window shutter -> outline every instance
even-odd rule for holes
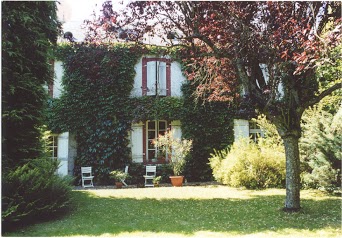
[[[167,96],[171,96],[171,61],[169,58],[166,62],[166,88],[167,92],[166,94]]]
[[[150,96],[152,95],[156,95],[156,61],[149,61],[151,62],[147,62],[147,91],[146,95]]]
[[[234,140],[236,141],[241,138],[249,138],[249,122],[248,120],[238,119],[234,119]]]
[[[166,62],[163,62],[159,61],[158,64],[158,94],[162,96],[166,96],[167,94],[167,87],[166,70]]]
[[[144,140],[143,135],[144,134],[143,132],[144,128],[142,123],[138,123],[140,124],[134,124],[132,125],[131,138],[131,146],[132,158],[133,162],[138,163],[142,163],[144,154],[143,149]]]

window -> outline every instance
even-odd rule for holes
[[[57,153],[58,149],[58,135],[51,135],[50,137],[49,135],[48,142],[48,152],[49,152],[51,156],[49,156],[53,159],[56,159],[57,161],[58,155]]]
[[[152,141],[157,139],[159,135],[164,135],[168,129],[168,126],[167,121],[159,120],[161,121],[147,121],[146,124],[146,136],[147,134],[146,143],[146,149],[147,147],[146,154],[146,158],[147,162],[167,161],[167,155],[160,149],[155,147]]]
[[[143,58],[142,65],[143,69],[142,70],[143,79],[142,80],[142,95],[147,96],[171,96],[170,65],[170,59],[162,58]]]
[[[256,122],[252,121],[249,121],[249,137],[255,142],[257,142],[259,137],[263,137],[264,136],[262,131],[259,126],[258,126]]]

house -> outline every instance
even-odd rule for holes
[[[147,54],[133,60],[130,62],[136,62],[134,66],[134,77],[131,92],[127,91],[127,97],[134,98],[146,97],[149,98],[182,98],[183,95],[181,87],[187,80],[182,71],[181,64],[173,60],[168,56],[160,55]],[[160,134],[164,134],[168,130],[172,131],[173,135],[178,138],[182,138],[182,123],[180,120],[163,118],[163,116],[156,120],[146,119],[137,121],[131,124],[130,129],[127,133],[129,140],[130,157],[134,163],[153,164],[157,164],[168,163],[168,155],[163,154],[162,151],[155,147],[152,143]],[[73,169],[78,167],[81,163],[75,163],[78,154],[78,144],[76,140],[76,135],[70,131],[63,131],[59,134],[53,134],[51,138],[51,157],[59,160],[60,162],[58,173],[62,175],[73,175],[78,173]],[[235,140],[242,137],[251,137],[254,141],[262,133],[256,124],[244,118],[235,118],[231,117],[230,121],[234,120],[234,125],[229,128],[233,127]],[[53,63],[54,71],[54,80],[53,84],[49,85],[49,93],[51,97],[56,98],[61,97],[63,90],[62,79],[65,72],[62,61],[56,61]],[[202,156],[201,166],[206,166],[209,154],[202,153],[196,155],[196,164],[198,161],[198,156]],[[93,63],[96,64],[103,59],[99,57],[95,63],[92,58],[86,66],[92,69]],[[98,152],[89,156],[87,151],[85,154],[89,157],[88,162],[94,157],[98,156]],[[97,144],[93,140],[87,147]],[[204,138],[202,143],[202,147],[207,143]],[[219,129],[214,133],[220,133],[224,136]],[[203,134],[196,134],[197,137],[202,137]],[[207,127],[213,125],[210,123],[205,125]],[[110,150],[116,146],[109,146]],[[75,106],[74,111],[79,109]],[[220,141],[215,145],[222,144]],[[226,118],[224,123],[228,123]],[[78,164],[75,168],[74,164]],[[210,137],[214,140],[216,138]]]
[[[140,97],[144,96],[159,97],[182,97],[181,85],[187,80],[182,72],[180,64],[166,56],[158,57],[151,55],[144,55],[139,60],[134,67],[135,71],[135,75],[133,88],[130,94],[131,97]],[[181,121],[177,120],[170,121],[166,120],[148,120],[135,123],[131,125],[132,130],[128,133],[132,162],[136,163],[153,164],[167,163],[167,156],[163,155],[162,152],[153,146],[152,141],[157,138],[159,134],[163,134],[170,129],[175,137],[182,138]],[[59,134],[53,134],[51,138],[51,147],[52,157],[60,161],[60,166],[57,172],[62,175],[73,175],[75,157],[77,156],[77,144],[74,133],[68,132],[64,132]],[[242,137],[251,137],[254,141],[262,133],[255,123],[244,119],[234,119],[234,136],[235,140]],[[54,66],[55,77],[53,85],[50,85],[49,90],[50,95],[54,98],[60,98],[63,89],[62,80],[64,72],[62,61],[55,61]]]
[[[181,86],[186,80],[181,70],[180,64],[167,57],[159,57],[147,55],[140,58],[134,68],[136,74],[134,80],[134,85],[130,97],[136,97],[147,96],[156,97],[182,97]],[[132,161],[136,163],[167,163],[167,156],[160,156],[161,151],[156,148],[152,145],[152,141],[157,138],[159,134],[163,134],[170,129],[175,137],[181,138],[182,134],[181,127],[181,122],[178,120],[171,121],[163,120],[150,120],[132,124],[132,129],[129,133]],[[77,143],[74,135],[70,132],[62,132],[64,133],[52,135],[51,144],[52,157],[60,160],[60,166],[57,172],[62,175],[72,175],[74,167],[74,159],[77,153]],[[62,83],[62,79],[64,72],[62,61],[55,61],[54,66],[55,77],[53,85],[49,85],[49,93],[54,98],[60,97],[63,88]]]

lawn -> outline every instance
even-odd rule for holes
[[[15,232],[4,234],[6,236],[85,236],[140,237],[237,237],[341,237],[341,198],[327,195],[318,191],[308,190],[302,191],[301,196],[303,209],[298,213],[287,214],[281,211],[284,202],[285,190],[281,189],[272,189],[256,191],[230,188],[225,186],[189,186],[178,188],[174,187],[118,189],[78,190],[73,191],[74,209],[67,215],[59,219],[19,229]]]

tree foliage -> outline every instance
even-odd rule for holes
[[[303,116],[303,135],[300,141],[301,160],[303,164],[303,169],[302,179],[304,187],[324,189],[328,191],[332,191],[341,185],[341,161],[342,155],[341,153],[342,129],[341,125],[342,121],[342,109],[341,107],[335,115],[323,110],[320,103],[320,107],[318,106],[308,109]]]
[[[49,158],[40,158],[31,160],[22,166],[19,166],[15,169],[7,172],[2,182],[2,227],[4,232],[14,228],[20,224],[31,224],[35,222],[50,219],[58,215],[66,212],[70,209],[71,201],[71,177],[62,177],[55,173],[59,166],[58,162]]]
[[[197,84],[189,81],[183,85],[182,91],[184,96],[183,108],[184,112],[181,119],[182,123],[182,134],[185,138],[192,139],[193,143],[193,148],[190,154],[187,158],[184,174],[186,175],[188,181],[205,181],[212,180],[212,170],[209,165],[210,154],[214,152],[214,149],[219,150],[223,149],[232,144],[234,140],[233,129],[233,119],[236,114],[236,109],[234,106],[230,107],[224,102],[214,102],[216,101],[207,102],[195,97]]]
[[[334,78],[324,77],[320,79],[328,86],[321,90],[316,74],[316,66],[334,64],[333,52],[341,43],[341,2],[228,2],[200,1],[160,2],[146,1],[144,2],[131,2],[121,14],[108,10],[111,6],[105,5],[103,17],[96,22],[96,27],[89,28],[88,40],[102,40],[97,37],[100,31],[107,32],[126,28],[131,34],[126,38],[138,41],[148,33],[158,35],[167,41],[173,38],[177,38],[178,44],[182,44],[188,49],[186,54],[192,61],[192,71],[188,74],[189,78],[200,82],[198,87],[200,95],[208,95],[211,100],[231,100],[236,96],[234,88],[239,83],[241,89],[244,93],[240,99],[248,102],[249,106],[264,114],[276,126],[277,130],[284,142],[286,158],[287,174],[285,210],[300,210],[300,177],[298,140],[301,135],[300,120],[305,109],[320,101],[324,97],[341,88],[341,69]],[[115,39],[115,34],[106,35],[106,40]]]
[[[49,63],[49,50],[56,41],[57,37],[58,27],[55,2],[27,2],[7,1],[2,3],[2,116],[2,129],[3,133],[2,144],[2,164],[3,168],[12,168],[23,164],[29,160],[38,157],[41,151],[40,134],[39,128],[42,124],[43,112],[44,105],[46,101],[46,92],[42,86],[52,79],[51,65]]]
[[[56,173],[59,164],[49,158],[45,158],[42,140],[42,131],[47,95],[47,91],[43,88],[53,77],[49,61],[52,47],[56,42],[59,25],[56,14],[56,2],[31,2],[7,1],[2,3],[2,130],[3,134],[2,141],[2,226],[5,231],[21,224],[32,223],[42,219],[50,218],[62,211],[66,211],[70,202],[70,179],[60,177]]]

